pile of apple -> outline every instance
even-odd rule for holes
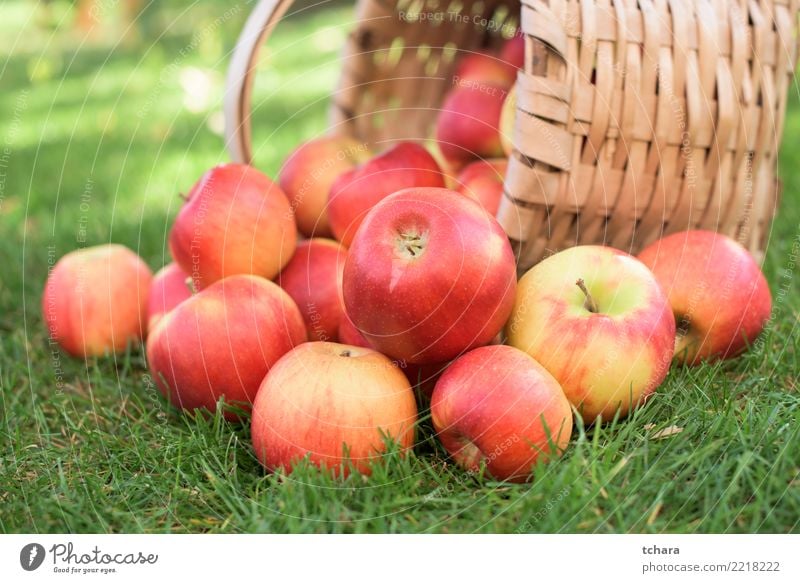
[[[483,467],[496,479],[527,480],[535,464],[558,457],[570,443],[574,414],[587,424],[626,415],[657,389],[674,360],[688,365],[738,355],[762,330],[771,312],[771,295],[759,267],[744,248],[722,235],[697,231],[672,234],[650,245],[637,258],[606,246],[578,246],[549,256],[517,280],[515,257],[506,235],[494,217],[502,191],[503,149],[498,131],[499,117],[521,55],[521,41],[514,39],[499,56],[476,54],[462,60],[437,124],[437,157],[417,143],[402,142],[377,155],[349,137],[324,137],[301,145],[284,163],[278,185],[253,167],[229,163],[209,170],[189,192],[168,237],[173,262],[154,275],[134,252],[115,244],[74,251],[62,257],[49,274],[42,302],[48,333],[67,353],[84,358],[118,352],[146,338],[147,364],[158,387],[174,405],[186,410],[222,411],[231,421],[251,419],[254,452],[266,468],[290,471],[301,458],[337,472],[365,471],[394,443],[404,450],[413,447],[419,407],[429,407],[436,434],[456,462],[471,472]]]

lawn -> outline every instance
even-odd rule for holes
[[[725,363],[673,370],[653,400],[627,420],[576,431],[569,451],[559,462],[537,468],[532,485],[509,485],[458,470],[431,437],[430,421],[423,415],[414,455],[391,457],[368,478],[355,474],[341,481],[307,466],[287,476],[264,474],[253,456],[247,426],[183,415],[168,407],[149,379],[142,350],[86,362],[69,359],[48,342],[40,313],[41,292],[48,269],[59,256],[75,248],[114,241],[136,249],[155,271],[169,260],[164,238],[185,192],[205,169],[226,159],[218,110],[229,52],[245,17],[245,8],[223,18],[224,4],[206,2],[202,9],[183,2],[156,12],[145,29],[119,43],[111,33],[84,43],[56,10],[49,25],[33,21],[29,2],[4,0],[0,28],[6,41],[0,51],[0,390],[0,532],[624,532],[797,532],[800,528],[800,361],[798,252],[800,245],[800,103],[793,87],[780,166],[784,189],[764,268],[774,296],[773,316],[766,332],[745,356]],[[262,60],[255,98],[256,164],[272,176],[294,144],[325,130],[327,93],[336,85],[338,53],[351,11],[346,7],[296,16],[280,26]]]

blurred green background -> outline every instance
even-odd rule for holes
[[[52,242],[61,254],[76,246],[78,225],[88,225],[88,245],[116,239],[138,249],[155,267],[162,261],[164,233],[183,192],[210,166],[226,160],[221,105],[225,75],[232,48],[253,2],[132,2],[133,18],[125,10],[130,0],[100,0],[96,2],[40,2],[3,0],[0,33],[7,40],[0,49],[0,80],[1,132],[11,150],[4,187],[3,220],[19,240],[26,238],[27,269],[36,269],[46,257],[35,243]],[[338,1],[310,7],[310,2],[298,2],[262,53],[254,97],[254,144],[256,165],[274,177],[285,154],[301,140],[325,131],[327,98],[338,77],[337,59],[352,8]],[[88,25],[82,21],[80,7],[85,4],[91,7]]]

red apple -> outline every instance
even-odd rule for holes
[[[461,87],[471,87],[477,84],[486,84],[508,89],[515,81],[517,72],[516,68],[501,58],[481,53],[471,53],[460,59],[453,79],[454,85]]]
[[[412,188],[390,195],[368,214],[354,240],[345,265],[343,295],[347,314],[372,346],[392,358],[418,364],[445,362],[472,348],[486,344],[500,331],[512,309],[516,283],[514,255],[507,238],[497,221],[471,200],[450,190],[433,188]]]
[[[516,69],[524,69],[524,57],[525,47],[524,36],[518,30],[517,34],[504,44],[500,54],[501,59]]]
[[[238,164],[226,164],[214,168],[207,172],[191,190],[175,221],[169,237],[169,245],[174,259],[192,278],[195,288],[202,289],[227,276],[238,274],[253,274],[272,280],[288,262],[295,250],[297,234],[293,214],[283,191],[259,171],[249,166]]]
[[[342,276],[347,255],[346,249],[333,240],[317,238],[300,242],[292,259],[279,275],[277,280],[279,284],[292,298],[300,309],[304,319],[309,340],[332,341],[337,339],[339,326],[344,312],[341,297]]]
[[[487,212],[494,216],[497,212],[503,193],[503,185],[508,162],[505,158],[498,159],[480,160],[471,163],[462,170],[457,179],[459,192],[479,202]]]
[[[621,251],[601,246],[578,246],[552,255],[533,267],[520,279],[513,314],[506,328],[507,343],[524,351],[541,363],[559,382],[571,403],[578,409],[587,424],[599,417],[608,421],[618,412],[623,417],[658,387],[668,372],[675,336],[675,323],[666,298],[651,272],[637,259]]]
[[[487,472],[497,479],[521,482],[531,478],[532,466],[537,462],[547,461],[561,454],[568,445],[572,429],[572,414],[570,405],[560,385],[546,369],[525,353],[509,346],[486,346],[469,352],[452,363],[436,384],[431,401],[432,422],[444,447],[461,467],[476,472],[485,461]]]
[[[74,251],[63,256],[50,271],[45,286],[42,301],[43,316],[50,338],[69,354],[76,357],[100,356],[124,351],[129,343],[136,343],[143,339],[146,323],[148,295],[152,274],[148,266],[132,251],[121,245],[107,244]]]
[[[451,91],[445,100],[437,121],[436,134],[443,155],[454,168],[460,168],[474,159],[503,157],[504,153],[499,132],[501,112],[507,93],[506,88],[490,85],[480,85],[472,87],[460,87]]]
[[[192,295],[191,287],[191,278],[175,263],[170,263],[157,272],[152,281],[149,293],[147,313],[147,323],[148,331],[152,330],[160,318]]]
[[[282,358],[264,379],[253,406],[252,439],[257,457],[267,469],[292,471],[294,464],[307,456],[313,464],[347,474],[346,460],[358,471],[369,475],[371,466],[386,450],[386,438],[396,441],[404,451],[413,446],[417,411],[413,393],[406,379],[394,363],[379,353],[370,349],[325,342],[312,342],[301,345]]]
[[[358,347],[371,348],[370,345],[361,333],[355,326],[345,312],[343,314],[339,324],[338,333],[338,338],[340,343],[356,346]]]
[[[336,180],[330,192],[329,205],[329,218],[332,229],[336,238],[348,247],[366,214],[378,203],[390,194],[402,189],[412,187],[444,187],[443,173],[432,156],[423,146],[408,142],[403,142],[351,171],[345,173]]]
[[[761,332],[770,316],[772,300],[768,285],[757,263],[744,247],[728,237],[709,231],[688,231],[673,234],[653,243],[639,254],[639,259],[652,270],[668,299],[677,322],[678,333],[675,345],[675,359],[690,365],[696,365],[703,361],[730,358],[740,354]]]
[[[224,397],[226,402],[246,406],[253,401],[263,378],[276,361],[295,346],[306,340],[306,330],[299,310],[291,298],[276,284],[256,276],[239,275],[226,278],[195,294],[162,317],[150,334],[147,344],[147,359],[152,376],[160,389],[175,406],[188,410],[201,409],[215,411],[220,397]],[[233,412],[225,411],[228,419],[237,418]]]
[[[279,182],[281,187],[286,194],[293,209],[299,231],[307,237],[332,237],[327,208],[328,197],[332,184],[342,174],[368,159],[369,153],[367,146],[350,137],[340,136],[326,136],[305,142],[290,154],[280,171]]]

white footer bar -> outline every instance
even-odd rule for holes
[[[577,581],[585,577],[590,581],[704,581],[726,583],[757,581],[800,581],[800,535],[395,535],[34,535],[0,536],[0,581],[106,581],[111,582],[176,581],[286,581],[401,583],[467,581]]]

